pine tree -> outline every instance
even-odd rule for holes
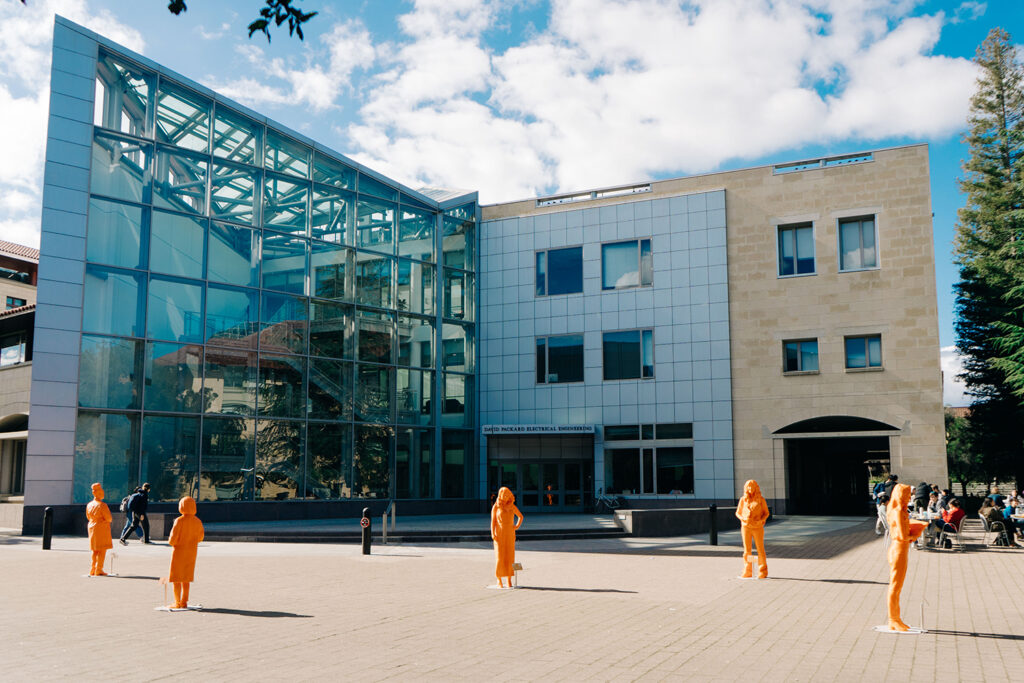
[[[963,166],[965,177],[959,184],[967,196],[966,204],[960,211],[956,245],[961,281],[956,285],[957,347],[964,359],[963,379],[973,400],[970,424],[973,442],[979,449],[979,465],[988,477],[1016,476],[1019,482],[1024,480],[1024,400],[1024,220],[1024,89],[1024,73],[1007,31],[994,28],[979,48],[975,60],[980,72],[968,120],[969,130],[965,137],[971,154]]]

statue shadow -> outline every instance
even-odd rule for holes
[[[799,578],[793,577],[781,577],[773,576],[771,580],[780,581],[794,581],[817,582],[821,582],[841,584],[857,584],[880,585],[889,585],[888,582],[867,580],[826,578],[822,579]]]
[[[638,591],[613,589],[595,589],[581,588],[559,587],[522,586],[520,586],[516,589],[519,590],[549,591],[558,592],[578,592],[601,593],[609,593],[636,594]]]
[[[963,637],[998,639],[1018,641],[1024,641],[1024,635],[988,633],[964,631],[939,629],[928,629],[928,634],[945,635]]]
[[[153,576],[131,575],[119,575],[115,578],[123,579],[146,580],[159,581],[161,577]]]
[[[223,608],[203,608],[200,612],[208,614],[222,614],[240,616],[268,618],[312,618],[314,615],[306,615],[286,612],[272,611],[247,610]]]

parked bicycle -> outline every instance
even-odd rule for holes
[[[603,489],[599,489],[595,498],[595,511],[599,513],[609,513],[621,507],[621,501],[617,496],[604,494]]]

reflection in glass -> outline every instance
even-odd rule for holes
[[[260,346],[261,350],[270,350],[278,352],[305,353],[306,345],[307,310],[306,299],[288,295],[264,292],[262,297]]]
[[[257,392],[257,359],[256,352],[207,346],[205,350],[205,372],[204,385],[207,398],[206,412],[250,416],[255,415]]]
[[[442,330],[443,357],[442,362],[445,369],[461,372],[473,372],[474,341],[471,327],[456,324],[444,323]]]
[[[142,342],[124,339],[83,335],[81,344],[80,371],[78,390],[78,403],[79,407],[126,409],[139,408],[141,404]]]
[[[143,336],[143,316],[146,289],[144,275],[129,271],[123,271],[89,265],[86,267],[85,288],[83,302],[83,331],[125,336]]]
[[[265,355],[261,353],[259,361],[258,400],[257,405],[260,416],[303,418],[306,414],[306,392],[305,388],[306,358],[290,356]]]
[[[391,308],[391,269],[392,259],[388,257],[375,255],[359,252],[357,256],[355,283],[356,289],[356,299],[358,303],[387,308]]]
[[[693,449],[686,447],[661,447],[656,450],[657,464],[657,494],[685,494],[694,492],[693,455]]]
[[[340,162],[317,152],[315,158],[313,179],[317,182],[345,189],[354,190],[356,181],[356,171]]]
[[[356,243],[358,247],[363,247],[392,252],[395,218],[395,205],[389,202],[359,198],[356,223]]]
[[[346,280],[347,273],[351,272],[351,265],[353,257],[352,250],[336,245],[312,241],[311,246],[311,285],[313,289],[313,295],[324,299],[351,300]]]
[[[444,268],[444,317],[468,320],[473,320],[473,276],[468,273]]]
[[[137,485],[139,473],[139,419],[137,415],[114,414],[82,411],[78,413],[75,442],[73,501],[77,503],[85,503],[92,500],[90,485],[95,482],[102,482],[107,500],[118,500],[131,493]]]
[[[263,235],[262,254],[262,286],[265,288],[301,294],[305,292],[306,257],[308,249],[308,241],[298,237],[265,231]]]
[[[257,291],[231,288],[209,284],[207,290],[207,298],[205,335],[208,343],[234,346],[238,348],[255,348],[258,328],[258,312],[259,296]]]
[[[441,423],[445,426],[464,427],[473,427],[473,408],[472,404],[473,388],[473,377],[446,372],[443,376],[443,383],[444,399],[442,405]]]
[[[433,242],[435,219],[435,214],[427,210],[402,206],[400,215],[399,232],[399,254],[426,261],[433,261]]]
[[[352,420],[353,367],[352,363],[314,358],[310,360],[309,383],[309,394],[310,418],[332,420]]]
[[[152,213],[152,221],[150,239],[150,270],[158,272],[199,279],[203,277],[203,262],[206,220],[155,210]]]
[[[158,141],[195,151],[206,153],[209,147],[210,121],[210,102],[200,96],[175,85],[166,80],[162,80],[157,98],[156,125],[156,137]]]
[[[364,173],[359,173],[359,184],[358,189],[360,194],[367,194],[384,199],[394,201],[398,199],[398,191],[378,180]]]
[[[132,65],[120,61],[101,50],[97,65],[95,89],[94,125],[141,137],[147,136],[146,126],[148,99],[154,78],[152,74]]]
[[[87,259],[91,262],[131,268],[144,268],[146,264],[142,245],[144,232],[143,221],[143,211],[141,207],[90,198],[87,238]]]
[[[469,270],[473,270],[473,251],[475,222],[468,220],[463,220],[445,216],[444,221],[443,241],[444,265],[451,267]]]
[[[396,498],[432,498],[433,482],[432,467],[433,431],[428,429],[398,428],[396,433],[395,494]]]
[[[605,380],[649,378],[654,376],[653,342],[652,330],[624,330],[626,331],[607,332],[603,333],[603,363]]]
[[[156,157],[153,187],[153,203],[158,206],[184,212],[201,214],[205,212],[206,190],[206,183],[208,172],[208,163],[205,159],[160,147]]]
[[[640,469],[640,449],[632,448],[628,449],[605,449],[605,477],[606,489],[609,493],[628,494],[639,493],[641,484]]]
[[[303,497],[303,485],[304,423],[284,420],[257,420],[257,430],[256,469],[255,474],[256,496],[257,500],[280,500]]]
[[[210,404],[207,395],[202,389],[202,367],[203,348],[197,345],[185,345],[161,342],[147,342],[145,348],[145,382],[143,407],[148,411],[200,413]]]
[[[358,364],[356,368],[356,386],[354,412],[356,420],[368,422],[387,422],[391,420],[390,399],[390,385],[391,381],[389,368],[379,366]]]
[[[431,351],[434,339],[434,327],[431,319],[399,315],[398,320],[398,351],[397,364],[408,366],[428,368],[432,366],[432,356]]]
[[[150,500],[155,502],[162,501],[178,501],[182,496],[198,496],[198,477],[199,417],[180,417],[147,415],[143,420],[143,433],[141,457],[141,479],[151,484]]]
[[[455,431],[445,430],[442,435],[442,449],[441,494],[442,498],[461,498],[471,496],[469,491],[471,480],[470,464],[472,460],[473,444],[473,432]]]
[[[152,155],[152,145],[142,144],[97,132],[94,139],[92,153],[92,167],[90,175],[90,191],[95,194],[141,203],[148,203],[150,199],[151,176],[149,161]]]
[[[434,267],[429,265],[403,259],[399,259],[397,273],[397,310],[429,315],[434,313]]]
[[[357,360],[380,363],[391,363],[394,335],[393,328],[394,314],[358,309],[356,318],[357,332]]]
[[[309,191],[308,184],[267,174],[265,181],[262,223],[266,227],[301,235],[306,235],[307,202]]]
[[[150,278],[148,302],[147,337],[176,341],[202,341],[203,335],[202,308],[202,286],[196,283],[165,279],[154,276]]]
[[[307,456],[308,462],[306,492],[307,498],[320,499],[339,499],[351,497],[352,493],[352,426],[348,424],[329,424],[310,422],[307,428]]]
[[[246,118],[218,104],[214,126],[213,149],[214,156],[249,165],[258,165],[257,155],[260,148],[262,127]]]
[[[266,168],[274,171],[304,178],[309,178],[309,169],[311,149],[268,129],[266,134],[265,163]]]
[[[389,463],[392,443],[394,438],[392,428],[378,425],[355,425],[354,465],[354,477],[353,496],[359,498],[382,498],[389,496]]]
[[[396,368],[396,418],[398,423],[413,424],[431,424],[431,399],[433,387],[433,372]]]
[[[255,190],[257,174],[245,169],[229,165],[213,163],[210,198],[211,207],[210,214],[212,218],[232,221],[251,225],[254,220],[254,212]]]
[[[338,244],[346,244],[346,232],[352,219],[354,203],[351,194],[338,192],[328,192],[317,188],[313,191],[311,218],[311,236],[317,239]]]
[[[255,420],[237,417],[222,418],[206,416],[203,420],[200,484],[200,500],[252,500],[255,486],[255,475],[253,469],[255,438]]]
[[[337,358],[352,358],[352,340],[354,335],[352,311],[352,306],[332,302],[312,300],[310,318],[310,355]]]
[[[257,287],[259,283],[259,232],[215,222],[211,224],[209,237],[208,279],[237,285]]]

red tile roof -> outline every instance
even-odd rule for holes
[[[0,255],[6,255],[38,263],[40,253],[39,250],[20,244],[0,240]]]
[[[33,303],[2,311],[0,311],[0,318],[23,314],[31,312],[35,310],[37,304]]]

